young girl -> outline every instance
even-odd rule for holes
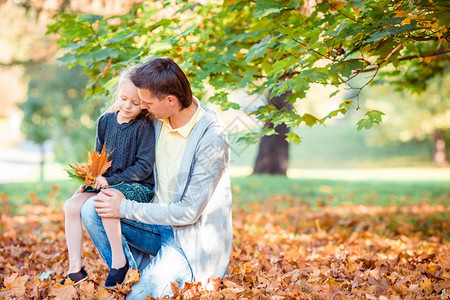
[[[85,201],[98,193],[99,189],[111,187],[120,190],[127,199],[132,199],[141,202],[150,202],[154,194],[153,190],[154,182],[152,171],[155,157],[154,150],[154,130],[152,122],[147,118],[148,112],[140,108],[140,99],[136,88],[130,80],[130,76],[133,69],[129,68],[122,73],[118,83],[116,104],[98,119],[96,145],[95,150],[100,153],[104,144],[106,148],[106,154],[111,153],[112,165],[103,176],[97,177],[93,188],[89,187],[83,191],[82,186],[65,204],[65,228],[69,257],[69,266],[68,275],[61,281],[63,285],[68,277],[77,285],[88,278],[88,274],[81,265],[82,228],[80,213],[81,208]],[[122,284],[129,266],[122,247],[120,219],[101,219],[112,250],[112,265],[105,283],[105,288],[114,288],[117,283]]]

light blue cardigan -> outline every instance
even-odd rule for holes
[[[223,277],[227,272],[232,246],[232,217],[231,208],[232,198],[229,175],[229,146],[225,126],[218,120],[217,115],[202,105],[206,112],[193,129],[189,136],[180,166],[174,199],[173,203],[141,203],[123,199],[120,206],[119,217],[134,220],[148,224],[169,225],[173,227],[175,238],[183,250],[191,266],[195,281],[205,282],[210,277]],[[157,119],[154,123],[155,129],[155,140],[158,141],[162,123]]]

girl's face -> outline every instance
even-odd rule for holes
[[[138,116],[142,110],[140,106],[140,99],[138,94],[137,89],[131,81],[127,79],[123,81],[120,85],[118,92],[118,105],[119,109],[118,118],[119,123],[126,123]]]

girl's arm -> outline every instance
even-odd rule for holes
[[[99,118],[97,128],[96,142],[95,145],[95,151],[99,153],[101,152],[104,144],[106,127],[105,115],[103,115]]]
[[[145,120],[138,129],[136,137],[130,137],[136,139],[137,143],[137,150],[135,163],[119,173],[114,174],[113,176],[107,177],[108,185],[114,185],[123,182],[139,182],[144,180],[151,176],[152,176],[153,167],[155,159],[155,141],[153,124]]]

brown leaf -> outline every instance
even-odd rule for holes
[[[438,293],[442,293],[440,292],[444,289],[449,290],[450,288],[450,281],[442,281],[444,282],[439,282],[434,284],[433,286],[434,290]]]
[[[440,260],[441,264],[441,266],[445,269],[450,271],[450,252],[446,252],[448,253],[442,255],[439,260]]]
[[[92,299],[96,291],[96,288],[94,283],[89,281],[84,281],[86,282],[81,283],[79,287],[80,293],[80,297],[83,299],[87,299],[91,298]]]
[[[25,285],[29,278],[29,276],[28,275],[20,276],[16,273],[15,273],[8,277],[5,277],[3,284],[4,284],[6,289],[10,292],[11,296],[21,297],[25,295],[26,289]]]
[[[179,285],[177,282],[171,282],[171,289],[174,296],[178,296],[180,294]]]
[[[88,151],[88,164],[79,164],[74,162],[70,167],[74,169],[79,177],[84,179],[84,184],[88,186],[92,186],[94,184],[97,177],[103,175],[112,164],[112,160],[108,162],[108,159],[112,153],[111,151],[107,156],[105,152],[106,150],[104,145],[101,152],[102,153],[94,152],[92,154]]]
[[[205,286],[204,285],[204,290],[209,291],[218,291],[222,286],[221,279],[219,278],[209,278]]]
[[[424,277],[423,281],[419,284],[421,288],[430,293],[434,290],[434,287],[432,283],[430,278],[426,277]]]
[[[111,300],[115,298],[104,288],[105,287],[99,286],[94,298],[100,300]]]
[[[50,288],[50,295],[55,297],[57,299],[61,299],[65,300],[70,299],[78,299],[78,293],[76,289],[73,285],[73,283],[71,284],[67,284],[67,280],[64,286],[58,283],[54,285]]]
[[[112,153],[112,152],[107,155],[106,156],[105,150],[106,152],[105,145],[104,145],[102,149],[101,153],[95,152],[93,154],[89,161],[90,168],[89,166],[89,168],[95,177],[99,176],[105,173],[112,163],[112,161],[107,162],[109,157]]]
[[[419,291],[418,292],[419,285],[417,284],[411,284],[408,289],[409,292],[412,293],[418,293]]]
[[[125,277],[124,281],[121,285],[117,285],[118,291],[123,294],[126,295],[131,292],[131,287],[134,283],[139,282],[140,273],[138,269],[134,268],[130,268],[127,273]]]
[[[140,271],[137,269],[133,267],[129,269],[124,280],[124,282],[123,284],[132,286],[131,285],[137,282],[139,282],[140,276]]]
[[[190,298],[200,294],[200,290],[201,284],[200,282],[188,282],[187,284],[186,282],[182,292],[185,297]]]

